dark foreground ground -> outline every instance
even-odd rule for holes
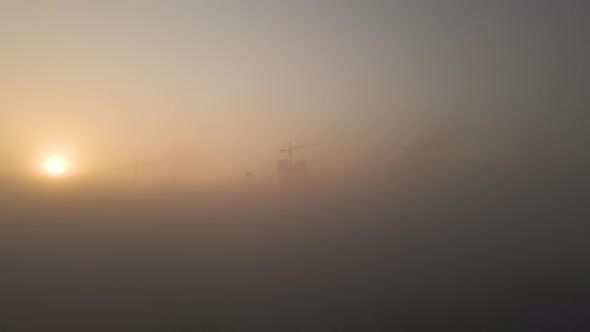
[[[433,168],[402,165],[372,185],[286,191],[275,188],[244,187],[214,191],[191,189],[122,191],[84,189],[36,190],[29,188],[2,192],[0,246],[0,331],[403,331],[590,331],[590,255],[587,163],[581,161],[562,166],[557,162],[487,165],[483,167]]]

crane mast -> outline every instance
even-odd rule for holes
[[[282,182],[292,185],[303,184],[308,181],[307,168],[307,163],[303,159],[295,161],[293,159],[293,155],[296,150],[317,146],[320,144],[318,143],[307,144],[294,146],[290,140],[287,148],[280,149],[280,153],[287,154],[287,159],[282,159],[278,161],[278,169],[280,178]]]

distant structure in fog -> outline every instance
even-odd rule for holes
[[[288,183],[292,184],[301,183],[305,182],[308,176],[307,170],[308,170],[306,161],[302,159],[294,160],[293,155],[295,151],[300,149],[318,146],[319,143],[308,144],[297,146],[293,146],[291,141],[289,141],[289,146],[280,150],[281,153],[287,154],[287,158],[278,160],[278,165],[279,179],[284,183]]]
[[[399,167],[401,163],[406,162],[407,162],[411,154],[411,152],[409,148],[403,145],[396,145],[395,147],[395,151],[392,156],[387,162],[386,167],[387,173],[391,173],[395,171],[397,167]]]
[[[136,157],[133,164],[120,167],[117,169],[132,169],[133,171],[134,177],[138,177],[139,173],[139,170],[148,166],[150,166],[150,164],[140,162],[139,158],[137,157]]]

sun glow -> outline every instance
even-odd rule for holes
[[[65,175],[69,169],[68,161],[62,156],[58,155],[54,155],[49,157],[44,161],[43,166],[44,170],[47,175],[56,177]]]

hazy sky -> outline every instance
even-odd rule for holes
[[[488,125],[507,134],[539,130],[575,133],[585,128],[582,105],[588,104],[587,5],[580,1],[158,1],[0,1],[0,156],[4,161],[0,174],[26,173],[45,154],[60,150],[72,156],[87,173],[104,174],[138,156],[159,163],[170,172],[184,167],[188,174],[212,178],[231,178],[252,170],[256,174],[273,174],[280,149],[292,138],[295,143],[322,142],[322,146],[303,153],[320,174],[345,163],[360,169],[386,161],[392,143],[410,144],[432,126]]]

